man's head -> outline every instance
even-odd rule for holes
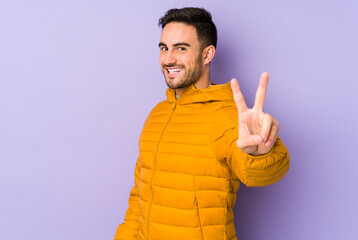
[[[174,8],[167,11],[163,17],[159,19],[158,24],[163,29],[169,23],[174,22],[185,23],[183,24],[194,26],[196,30],[197,36],[201,44],[202,49],[212,44],[216,49],[217,43],[217,30],[215,24],[213,23],[211,14],[203,8],[186,8],[178,9]]]
[[[197,8],[184,8],[182,9],[171,9],[159,20],[159,24],[162,28],[161,40],[159,44],[160,52],[160,57],[159,59],[163,73],[165,77],[168,87],[175,89],[179,95],[184,88],[191,84],[195,84],[196,88],[205,88],[210,84],[209,69],[209,64],[214,56],[217,40],[217,33],[215,25],[212,21],[210,13],[203,9]]]

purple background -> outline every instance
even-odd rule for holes
[[[31,239],[36,240],[53,239],[112,239],[118,224],[123,221],[138,152],[137,141],[145,118],[155,104],[164,99],[166,86],[158,64],[160,31],[156,22],[170,7],[202,6],[211,11],[219,33],[217,54],[212,65],[212,81],[223,84],[236,76],[239,80],[248,104],[252,105],[260,73],[267,70],[271,75],[265,109],[280,121],[280,135],[291,154],[291,167],[289,173],[280,183],[264,188],[240,188],[238,202],[235,208],[237,232],[240,240],[259,240],[356,239],[358,235],[357,159],[356,155],[358,130],[357,126],[358,54],[358,1],[297,0],[215,1],[75,1],[71,0],[45,1],[10,1],[0,1],[0,239]]]

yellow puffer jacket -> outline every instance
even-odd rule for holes
[[[167,89],[167,100],[159,103],[151,112],[145,122],[139,141],[139,157],[137,161],[135,172],[135,185],[130,193],[129,204],[124,223],[119,225],[114,240],[121,240],[184,240],[199,239],[204,240],[237,239],[235,234],[234,217],[232,209],[236,200],[236,193],[241,182],[248,186],[265,186],[275,183],[284,177],[289,167],[289,156],[286,148],[279,138],[270,152],[262,156],[251,156],[241,151],[235,144],[238,137],[238,130],[237,110],[233,98],[230,83],[223,85],[213,85],[205,89],[195,89],[194,85],[189,86],[177,100],[173,89]]]

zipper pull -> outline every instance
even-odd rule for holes
[[[177,101],[178,100],[175,100],[172,107],[172,111],[174,111],[176,107]]]

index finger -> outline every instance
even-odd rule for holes
[[[255,99],[255,103],[253,108],[256,110],[262,111],[265,99],[268,82],[269,76],[270,75],[266,72],[265,72],[261,74],[259,85],[256,94]]]
[[[240,89],[240,87],[237,80],[235,78],[231,80],[231,87],[233,94],[234,100],[236,104],[238,110],[238,114],[239,113],[243,112],[247,110],[247,106],[243,95]]]

